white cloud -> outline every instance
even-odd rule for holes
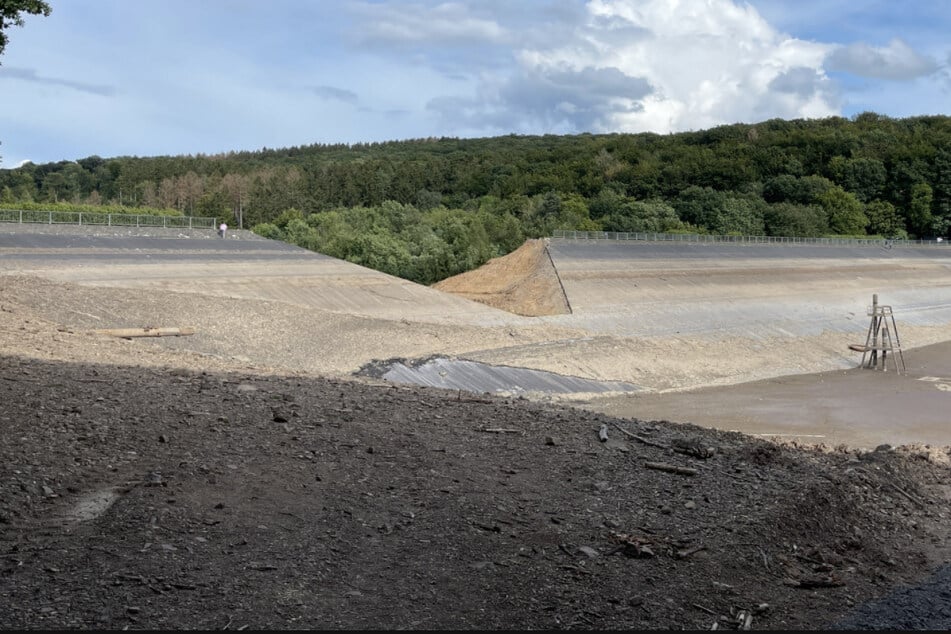
[[[70,0],[17,32],[0,65],[0,129],[6,166],[30,156],[41,162],[93,155],[157,155],[292,145],[449,136],[595,132],[670,132],[775,118],[812,118],[869,110],[892,116],[946,113],[951,85],[948,12],[942,2],[890,3],[873,0],[423,0],[280,0],[281,10],[261,12],[252,0],[138,0]]]
[[[423,4],[395,5],[378,4],[364,5],[364,9],[372,19],[365,24],[361,39],[365,43],[390,44],[447,44],[454,45],[474,41],[497,41],[503,38],[504,29],[494,20],[473,15],[468,6],[460,2],[446,2],[430,7]]]
[[[831,70],[839,70],[866,77],[893,80],[908,80],[931,74],[939,70],[939,66],[935,60],[919,54],[904,42],[899,39],[893,39],[886,47],[873,47],[864,43],[857,43],[838,48],[830,54],[828,62]]]
[[[590,0],[585,18],[567,39],[546,47],[537,45],[517,51],[518,70],[503,78],[483,79],[482,89],[460,109],[460,99],[430,103],[449,122],[463,114],[469,126],[500,128],[499,112],[511,112],[512,120],[526,126],[533,122],[546,131],[634,132],[648,130],[661,133],[704,128],[726,123],[777,117],[790,118],[831,116],[839,113],[838,97],[822,66],[833,46],[794,39],[775,30],[749,5],[738,5],[730,0]],[[452,110],[442,109],[451,102]]]

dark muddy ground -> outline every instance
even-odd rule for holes
[[[462,392],[266,373],[48,361],[7,353],[0,360],[0,418],[5,426],[0,456],[0,627],[17,628],[312,629],[705,629],[711,628],[812,629],[840,621],[850,610],[903,584],[921,583],[946,555],[948,455],[918,447],[870,452],[802,449],[676,423],[611,418],[600,414]],[[85,335],[42,331],[30,322],[23,342],[69,341]],[[140,342],[125,342],[119,349],[141,348]]]

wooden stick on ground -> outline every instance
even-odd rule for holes
[[[690,556],[696,553],[707,549],[705,545],[699,545],[694,547],[682,550],[677,551],[676,556],[679,560]]]
[[[694,476],[692,475],[697,475],[698,471],[692,468],[682,467],[665,463],[649,462],[645,462],[644,465],[647,468],[683,475]]]
[[[620,431],[629,437],[639,442],[647,445],[656,447],[664,449],[669,449],[669,447],[663,444],[644,438],[626,430],[621,427],[616,423],[613,425]]]
[[[195,334],[195,329],[186,327],[185,328],[171,327],[146,327],[144,328],[129,328],[107,329],[94,330],[95,333],[125,338],[138,337],[182,336]]]
[[[919,506],[926,506],[923,502],[910,494],[893,483],[889,482],[887,483],[895,490],[914,503]]]

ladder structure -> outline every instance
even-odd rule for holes
[[[906,372],[897,328],[891,306],[878,304],[878,295],[874,293],[872,303],[867,312],[871,319],[865,344],[849,346],[853,349],[863,353],[861,367],[869,369],[880,369],[887,372],[887,361],[890,353],[892,363],[896,372],[900,374]]]

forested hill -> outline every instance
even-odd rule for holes
[[[61,203],[174,209],[186,214],[208,216],[427,284],[473,267],[517,247],[525,238],[548,235],[555,229],[622,231],[682,231],[755,235],[820,236],[947,237],[951,228],[951,117],[941,116],[895,119],[866,112],[851,119],[773,120],[670,135],[636,134],[514,136],[474,139],[439,138],[352,145],[316,145],[198,156],[87,158],[0,171],[0,203]]]

